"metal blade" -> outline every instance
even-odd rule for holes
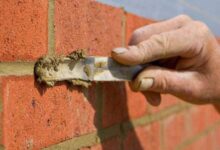
[[[41,69],[41,73],[43,71],[41,74],[41,79],[48,82],[68,80],[73,80],[77,79],[87,81],[127,81],[131,80],[136,76],[138,72],[142,70],[144,66],[139,65],[135,66],[127,66],[120,64],[116,62],[111,58],[107,57],[98,57],[90,56],[92,57],[87,57],[76,62],[68,58],[66,58],[62,61],[56,66],[56,69],[47,68]]]

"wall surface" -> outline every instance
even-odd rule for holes
[[[65,83],[58,83],[55,87],[49,88],[36,82],[33,73],[34,63],[40,56],[58,54],[67,54],[79,48],[87,48],[89,55],[110,56],[111,49],[115,47],[128,45],[127,44],[132,32],[138,27],[152,23],[153,20],[140,17],[130,13],[125,12],[123,9],[110,6],[91,0],[21,0],[17,1],[13,0],[2,0],[0,3],[0,145],[0,149],[11,150],[36,150],[40,149],[55,150],[72,150],[76,149],[85,150],[173,150],[177,149],[198,150],[216,150],[220,149],[220,110],[218,105],[208,105],[198,106],[186,103],[170,95],[163,95],[161,105],[157,107],[153,107],[148,104],[145,97],[139,93],[135,93],[131,91],[126,83],[95,83],[88,89],[77,87],[73,87]]]

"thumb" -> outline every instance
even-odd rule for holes
[[[186,96],[190,96],[195,97],[201,92],[202,84],[201,86],[202,83],[199,76],[201,76],[199,73],[191,71],[180,72],[173,70],[167,70],[169,69],[153,66],[151,66],[142,71],[133,82],[132,81],[131,88],[135,91],[149,91],[161,93],[169,93],[182,98]]]

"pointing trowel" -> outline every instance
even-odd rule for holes
[[[35,73],[37,77],[38,81],[43,82],[51,86],[53,86],[55,82],[60,81],[68,81],[77,80],[89,82],[92,81],[128,81],[133,79],[145,66],[140,65],[134,66],[128,66],[120,64],[113,60],[112,58],[108,57],[97,57],[93,56],[85,57],[80,57],[76,56],[78,57],[48,57],[42,58],[36,63],[35,68]]]

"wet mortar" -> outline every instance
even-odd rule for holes
[[[58,65],[63,62],[64,62],[65,56],[47,56],[40,58],[36,63],[34,68],[34,72],[38,82],[40,83],[44,83],[49,86],[52,87],[55,85],[56,81],[48,81],[48,80],[44,78],[45,72],[44,70],[47,69],[48,71],[52,70],[57,72],[58,71]],[[65,57],[67,58],[71,59],[74,63],[77,63],[77,61],[81,60],[86,58],[86,50],[82,49],[78,49],[80,50],[77,50]],[[71,83],[74,85],[80,86],[88,88],[91,84],[89,81],[84,81],[80,79],[75,79],[73,80],[72,80],[67,81]],[[84,71],[88,77],[92,74],[91,73],[88,67],[90,66],[85,66],[84,69]]]

